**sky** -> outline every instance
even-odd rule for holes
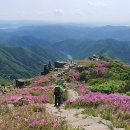
[[[130,0],[0,0],[0,21],[5,20],[32,20],[39,21],[60,22],[68,22],[73,23],[100,24],[105,24],[130,25]]]

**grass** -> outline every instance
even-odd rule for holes
[[[1,84],[6,85],[8,85],[13,82],[10,80],[5,79],[1,77],[0,78],[0,84],[3,85]]]
[[[79,65],[80,65],[93,66],[94,65],[100,62],[101,61],[97,61],[87,60],[78,60],[75,62]]]
[[[85,109],[82,113],[82,114],[86,114],[92,116],[96,116],[94,117],[98,116],[98,114],[95,110],[94,108],[89,107],[85,108]]]

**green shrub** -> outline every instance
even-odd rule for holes
[[[127,96],[130,96],[130,90],[128,93],[127,91],[125,95]]]
[[[33,96],[39,96],[40,95],[40,91],[32,91],[29,93]]]
[[[87,81],[89,78],[89,72],[87,71],[83,71],[82,73],[81,71],[80,80],[85,81]]]
[[[92,86],[91,87],[91,91],[97,92],[98,90],[98,92],[107,93],[122,92],[122,91],[125,87],[126,84],[125,81],[117,80],[109,80],[100,84],[96,84]]]
[[[130,80],[130,74],[127,72],[122,72],[124,73],[120,73],[120,79],[123,80]]]
[[[98,78],[94,79],[89,79],[88,82],[90,86],[96,85],[97,84],[101,84],[106,82],[110,79],[102,78]]]
[[[122,91],[123,92],[125,93],[126,92],[130,91],[130,81],[126,81],[126,84]]]

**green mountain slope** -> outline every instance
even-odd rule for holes
[[[68,39],[70,40],[67,40],[55,43],[55,44],[52,46],[58,50],[62,51],[69,54],[75,59],[81,59],[86,58],[94,54],[101,55],[108,55],[113,58],[115,59],[119,59],[125,62],[130,63],[130,42],[123,42],[111,39],[101,40],[96,41],[88,40],[74,40]]]
[[[61,60],[66,59],[66,56],[59,52],[54,50],[54,49],[41,46],[34,46],[29,48],[19,47],[18,47],[0,46],[0,76],[3,78],[8,79],[23,78],[27,78],[37,74],[41,72],[39,71],[42,71],[44,62],[45,63],[48,63],[49,60]]]

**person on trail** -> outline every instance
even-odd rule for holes
[[[60,106],[61,104],[62,91],[60,86],[58,85],[57,85],[54,90],[55,102],[55,106]]]
[[[56,83],[63,88],[65,87],[65,83],[64,85],[65,82],[63,78],[62,78]]]
[[[63,88],[64,88],[64,84],[62,82],[58,82],[58,85]]]

